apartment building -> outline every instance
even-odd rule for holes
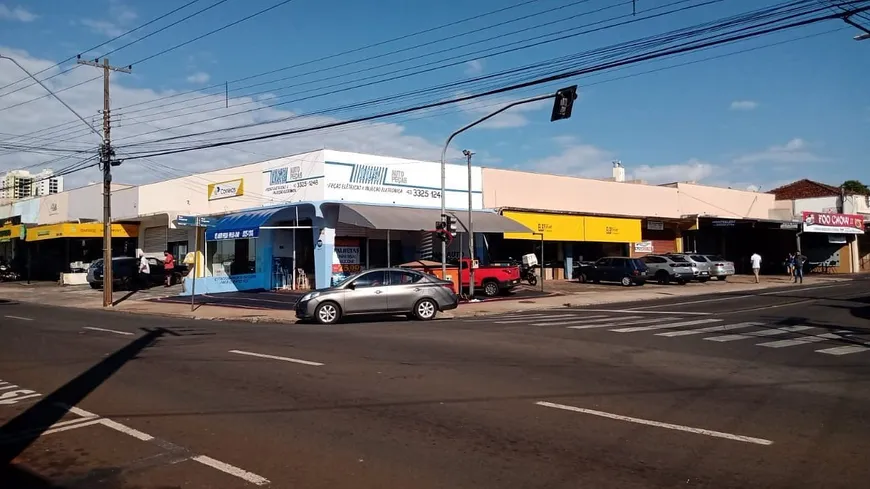
[[[26,170],[13,170],[8,172],[0,178],[0,199],[11,201],[15,201],[35,197],[55,194],[63,192],[63,176],[56,176],[50,168],[33,174]]]

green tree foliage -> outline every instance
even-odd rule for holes
[[[870,195],[870,188],[866,185],[857,180],[847,180],[842,185],[847,195],[851,194]]]

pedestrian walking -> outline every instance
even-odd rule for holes
[[[753,253],[750,258],[752,268],[755,279],[755,283],[760,283],[760,272],[762,257],[757,253]]]
[[[145,255],[141,250],[137,250],[137,255],[139,259],[138,272],[137,280],[140,288],[147,288],[150,283],[150,265]]]
[[[164,260],[165,282],[165,287],[170,287],[175,267],[175,260],[173,255],[167,250],[164,253]]]
[[[794,275],[794,283],[803,283],[803,274],[804,276],[803,268],[806,261],[806,257],[799,252],[795,254]]]
[[[793,253],[789,253],[786,263],[787,272],[789,276],[793,276],[794,275],[795,267],[795,254]]]

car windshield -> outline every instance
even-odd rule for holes
[[[689,263],[689,261],[685,258],[681,256],[672,256],[670,257],[674,262],[681,263]]]
[[[691,257],[694,261],[703,263],[708,261],[706,257],[699,255],[691,255]]]

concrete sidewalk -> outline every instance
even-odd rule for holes
[[[620,285],[590,284],[580,284],[575,281],[549,281],[544,284],[544,291],[550,294],[544,297],[512,299],[508,298],[475,303],[463,303],[455,310],[442,315],[445,317],[458,317],[479,316],[533,310],[640,301],[667,298],[689,297],[708,294],[743,292],[748,292],[789,285],[792,281],[787,276],[773,277],[763,277],[761,284],[755,284],[753,278],[748,276],[735,276],[724,282],[709,282],[705,284],[670,285],[664,286],[649,284],[642,287],[624,287]],[[253,308],[241,308],[210,305],[197,305],[192,311],[190,303],[154,302],[155,298],[177,295],[181,289],[156,287],[146,291],[130,292],[116,292],[115,297],[116,305],[110,309],[118,312],[209,320],[296,323],[294,310],[268,310]],[[27,285],[19,284],[0,284],[0,299],[49,305],[90,309],[102,309],[102,292],[88,287],[60,287],[44,284]],[[816,276],[805,278],[804,285],[833,283],[851,280],[845,277]]]

